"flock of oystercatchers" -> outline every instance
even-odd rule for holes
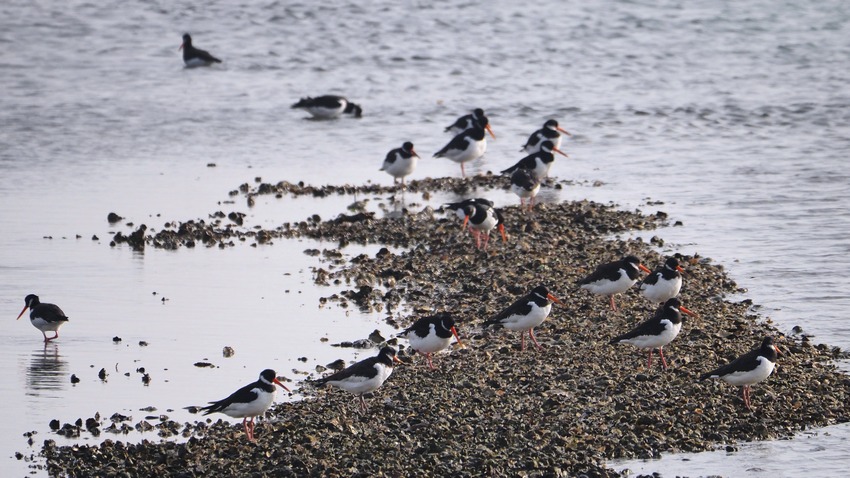
[[[683,314],[696,315],[681,304],[677,297],[681,289],[683,269],[676,258],[670,257],[654,271],[650,271],[637,257],[629,255],[618,261],[599,265],[590,275],[578,281],[579,287],[599,296],[608,296],[611,309],[617,311],[614,296],[625,292],[637,283],[642,271],[649,274],[640,282],[640,293],[651,302],[662,304],[650,318],[623,334],[611,339],[610,344],[626,343],[649,351],[647,368],[651,368],[653,351],[658,350],[663,369],[668,369],[662,349],[676,338],[682,327]],[[511,173],[511,188],[522,200],[529,199],[529,209],[541,181],[548,173],[554,159],[553,151],[566,155],[559,149],[562,133],[569,135],[555,120],[548,120],[541,129],[532,134],[522,149],[530,154],[502,173]],[[242,418],[248,441],[254,441],[254,418],[263,414],[273,403],[277,385],[289,390],[277,377],[274,369],[263,370],[257,381],[241,388],[227,397],[199,409],[206,414],[220,412],[234,418]],[[520,350],[524,351],[526,332],[537,349],[542,350],[533,332],[550,314],[553,303],[565,305],[542,284],[481,324],[485,327],[500,327],[520,333]],[[395,349],[384,346],[378,354],[315,381],[317,387],[330,385],[357,395],[362,411],[367,409],[364,395],[378,389],[391,375],[394,364],[400,362]],[[766,379],[773,371],[779,351],[771,337],[765,337],[761,346],[714,370],[700,375],[700,380],[719,378],[734,386],[741,386],[745,407],[751,409],[750,386]],[[486,149],[485,130],[495,138],[483,109],[477,108],[445,129],[457,135],[434,156],[448,158],[461,164],[462,175],[464,163],[480,157]],[[432,354],[450,347],[452,336],[463,347],[451,313],[443,312],[419,320],[397,335],[408,340],[411,348],[426,357],[429,368],[433,370]],[[478,247],[486,248],[491,230],[498,228],[505,242],[504,219],[491,201],[479,197],[445,205],[463,219],[463,229],[469,227]],[[40,302],[38,295],[28,294],[18,320],[29,308],[31,324],[42,332],[45,344],[58,338],[60,329],[69,319],[57,305]],[[303,108],[316,118],[329,119],[343,114],[362,115],[362,108],[340,96],[323,96],[314,98],[303,98],[292,108]],[[404,178],[414,170],[418,156],[411,142],[405,142],[402,147],[389,152],[382,169],[404,184]],[[207,66],[221,61],[205,51],[194,47],[190,35],[185,33],[181,47],[186,67]]]

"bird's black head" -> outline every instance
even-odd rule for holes
[[[344,113],[348,114],[352,114],[354,117],[358,118],[362,117],[362,110],[361,106],[351,102],[347,102]]]
[[[623,258],[623,262],[629,263],[634,265],[635,266],[636,266],[641,263],[640,259],[634,255],[630,255]]]
[[[540,150],[545,152],[550,153],[554,150],[554,144],[552,141],[546,140],[540,143]]]
[[[544,298],[547,298],[549,294],[548,288],[544,285],[540,285],[536,287],[532,290],[533,295],[534,294],[540,296]]]
[[[455,321],[451,313],[447,312],[442,312],[433,316],[440,324],[445,330],[449,330],[455,326]]]
[[[671,298],[666,301],[663,306],[666,309],[671,309],[671,308],[677,311],[678,312],[681,306],[681,301],[677,298]]]
[[[674,257],[669,257],[665,262],[665,266],[670,269],[675,270],[679,267],[679,261]]]
[[[408,141],[404,143],[403,142],[402,149],[404,151],[413,154],[415,154],[413,142]]]
[[[485,115],[483,109],[479,108],[475,108],[473,111],[473,117],[478,118],[483,118]]]
[[[544,123],[544,127],[547,128],[552,129],[556,129],[559,127],[559,123],[554,119],[549,119]]]
[[[769,336],[764,338],[760,350],[760,354],[768,358],[773,362],[780,353],[778,348],[775,344],[774,339]]]
[[[300,98],[300,100],[292,105],[291,104],[291,108],[294,108],[307,107],[312,100],[312,98],[310,97],[306,97],[304,98]]]
[[[387,365],[391,365],[395,362],[399,361],[397,357],[397,350],[388,346],[384,346],[380,351],[378,355],[379,360]]]
[[[40,303],[39,298],[36,294],[30,294],[25,297],[25,303],[27,307],[32,308],[36,306]]]
[[[192,45],[192,39],[189,33],[184,33],[182,38],[183,40],[184,47],[188,47]]]
[[[260,378],[269,383],[273,383],[277,377],[276,373],[274,370],[270,369],[264,369],[260,374]]]

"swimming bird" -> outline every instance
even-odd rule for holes
[[[541,324],[551,312],[552,302],[565,305],[549,292],[546,286],[540,285],[499,313],[488,319],[482,324],[485,328],[489,326],[499,326],[514,331],[519,331],[521,336],[521,350],[525,350],[525,332],[527,332],[537,349],[542,350],[533,333],[533,329]]]
[[[435,157],[444,157],[461,164],[462,176],[465,177],[464,163],[480,158],[486,152],[487,144],[484,129],[477,125],[472,128],[464,131],[456,136],[440,150],[433,155]]]
[[[28,308],[31,310],[30,315],[31,324],[42,332],[46,343],[59,337],[59,330],[69,319],[59,307],[53,304],[45,303],[41,303],[38,296],[34,294],[30,294],[25,297],[25,306],[20,313],[16,320],[21,318]],[[47,337],[46,331],[51,331],[56,334],[52,337]]]
[[[512,173],[518,169],[526,169],[532,172],[533,178],[538,181],[542,181],[548,174],[555,159],[553,152],[554,151],[566,157],[567,155],[555,147],[551,141],[545,140],[540,146],[540,150],[528,155],[520,160],[514,165],[506,169],[501,171],[501,173]]]
[[[362,117],[362,108],[358,105],[341,96],[331,95],[326,95],[317,97],[308,97],[302,98],[290,107],[294,109],[303,108],[316,119],[331,119],[339,117],[343,113],[352,115],[358,118]]]
[[[663,347],[673,341],[680,332],[682,325],[682,314],[695,315],[691,311],[684,307],[677,298],[671,298],[664,303],[663,307],[657,310],[651,318],[643,322],[628,332],[611,339],[610,344],[624,343],[636,346],[640,349],[649,349],[649,355],[647,369],[651,368],[653,350],[657,348],[662,361],[663,369],[667,370],[667,364],[663,352]]]
[[[667,300],[678,296],[682,286],[682,278],[681,273],[684,271],[675,257],[669,257],[662,266],[661,265],[643,279],[640,285],[641,294],[653,303],[663,303]]]
[[[528,211],[532,210],[534,203],[534,199],[538,193],[541,185],[539,181],[535,179],[530,171],[526,169],[520,168],[514,171],[510,179],[510,189],[520,198],[521,208],[524,206],[524,200],[528,199]]]
[[[495,140],[495,136],[490,128],[489,120],[485,115],[483,109],[479,108],[474,109],[472,114],[465,115],[460,117],[451,125],[446,127],[444,131],[456,135],[468,129],[479,126],[487,130]]]
[[[476,247],[480,249],[486,249],[488,245],[490,232],[496,227],[501,235],[503,244],[507,241],[504,223],[504,218],[500,210],[485,204],[472,204],[466,205],[463,209],[464,215],[464,227],[468,224],[471,231],[476,240]]]
[[[394,178],[394,185],[400,177],[403,188],[404,186],[405,176],[411,174],[416,167],[419,157],[415,151],[412,143],[410,141],[403,143],[402,147],[391,150],[387,155],[380,170],[385,171]]]
[[[367,407],[363,394],[377,390],[387,379],[392,373],[394,363],[400,363],[396,350],[390,347],[385,347],[380,350],[379,355],[365,359],[329,376],[316,380],[316,386],[321,387],[328,384],[352,393],[359,397],[361,410],[365,411]]]
[[[751,409],[750,386],[768,378],[774,370],[779,351],[772,337],[765,337],[760,347],[741,356],[729,363],[714,370],[701,375],[700,380],[711,378],[719,378],[734,386],[742,386],[742,397],[747,408]]]
[[[221,60],[215,57],[206,51],[194,47],[192,43],[192,38],[187,32],[183,36],[183,42],[178,50],[183,50],[183,58],[186,67],[210,66],[214,63],[221,63]]]
[[[617,311],[613,295],[624,292],[634,285],[637,280],[639,274],[639,270],[649,273],[649,269],[642,265],[637,257],[630,255],[618,261],[603,264],[598,266],[593,273],[578,281],[580,287],[598,295],[609,296],[612,310]]]
[[[274,370],[266,369],[261,372],[257,381],[241,388],[226,398],[215,402],[209,402],[210,405],[198,409],[206,415],[217,412],[223,413],[233,418],[243,418],[243,425],[249,442],[254,442],[254,418],[263,414],[273,403],[276,393],[275,383],[287,391],[291,391],[284,384],[279,381]]]
[[[539,151],[541,146],[544,141],[548,141],[552,142],[555,148],[560,148],[562,140],[561,133],[571,136],[569,132],[559,127],[558,122],[554,119],[549,119],[544,124],[542,128],[531,134],[526,143],[520,150],[530,154]]]
[[[408,340],[411,348],[426,356],[430,369],[435,369],[432,363],[431,354],[443,350],[449,346],[452,335],[457,339],[458,344],[463,345],[455,327],[455,321],[451,314],[446,312],[442,312],[435,315],[421,318],[397,335]]]

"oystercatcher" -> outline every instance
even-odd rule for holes
[[[468,129],[457,135],[447,144],[432,156],[437,157],[444,157],[461,164],[462,176],[465,177],[464,163],[480,158],[486,151],[487,145],[484,128],[476,124],[473,128]]]
[[[495,204],[491,201],[483,198],[470,198],[459,202],[447,203],[443,205],[446,208],[455,212],[460,219],[465,219],[467,215],[465,209],[467,206],[474,205],[480,205],[493,208]]]
[[[302,98],[290,107],[294,109],[303,108],[316,119],[331,119],[336,118],[342,114],[351,114],[359,119],[362,115],[362,108],[358,105],[341,96],[331,95],[326,95],[313,98],[309,97]]]
[[[471,231],[476,240],[476,247],[480,249],[486,249],[489,243],[490,232],[496,227],[501,234],[503,245],[506,241],[506,234],[504,224],[504,218],[500,210],[488,205],[481,203],[468,204],[463,208],[464,216],[463,228],[468,224]]]
[[[711,378],[719,378],[734,386],[742,386],[742,397],[747,408],[751,410],[750,391],[750,386],[768,378],[774,369],[779,351],[772,337],[765,337],[760,347],[737,358],[730,363],[700,376],[700,380]]]
[[[609,296],[612,310],[617,311],[613,295],[624,292],[636,283],[639,274],[639,270],[649,273],[649,269],[642,265],[637,257],[631,255],[625,257],[619,261],[599,265],[593,273],[577,282],[582,289],[586,289],[595,294]]]
[[[569,132],[559,127],[558,122],[554,119],[549,119],[544,124],[542,128],[532,133],[526,143],[520,150],[531,154],[540,150],[543,142],[548,141],[552,142],[555,149],[560,148],[562,140],[561,133],[571,136]]]
[[[215,402],[209,402],[210,405],[198,409],[205,415],[217,412],[223,413],[233,418],[243,418],[243,425],[249,442],[254,442],[254,418],[263,414],[273,403],[276,393],[275,383],[287,391],[291,391],[279,381],[274,370],[266,369],[261,372],[257,381],[241,388],[226,398]]]
[[[624,343],[636,346],[640,349],[649,349],[649,355],[647,368],[651,369],[653,349],[657,348],[662,361],[663,369],[667,369],[666,359],[663,354],[663,347],[676,338],[682,328],[682,314],[695,315],[691,311],[684,307],[677,298],[671,298],[664,303],[663,307],[657,310],[653,317],[643,322],[630,331],[614,338],[608,343],[613,344]]]
[[[520,198],[521,208],[524,206],[524,200],[528,198],[528,211],[532,210],[534,203],[534,199],[540,189],[540,182],[534,178],[532,173],[528,169],[519,168],[514,171],[510,179],[510,189]]]
[[[495,140],[495,136],[492,131],[489,124],[489,120],[485,115],[483,109],[477,107],[472,114],[465,115],[460,117],[451,125],[445,128],[444,132],[449,132],[454,135],[459,134],[468,129],[478,126],[487,130]]]
[[[329,376],[316,380],[316,386],[321,387],[328,384],[352,393],[359,397],[361,410],[365,411],[367,407],[363,394],[377,390],[387,379],[392,373],[394,363],[400,363],[396,350],[390,347],[383,347],[377,356],[365,359]]]
[[[640,290],[643,296],[654,303],[662,303],[670,299],[678,296],[682,285],[682,277],[680,273],[684,272],[676,258],[671,257],[666,260],[664,264],[645,277],[640,284]]]
[[[446,312],[441,313],[428,317],[424,317],[418,320],[411,326],[398,334],[399,337],[406,338],[410,343],[411,348],[426,356],[430,369],[435,369],[431,360],[431,354],[442,350],[448,347],[450,343],[452,335],[457,339],[458,344],[463,345],[455,327],[455,321],[451,314]]]
[[[503,173],[512,173],[518,169],[526,169],[531,171],[533,178],[540,181],[547,176],[555,159],[552,150],[567,157],[567,155],[555,147],[551,141],[545,140],[540,146],[540,150],[529,155],[521,159],[514,165],[500,172]]]
[[[69,319],[59,307],[53,304],[45,303],[41,303],[38,296],[33,294],[30,294],[25,297],[25,306],[20,313],[16,320],[21,318],[28,308],[31,310],[30,316],[31,324],[42,332],[46,343],[59,337],[59,330]],[[53,331],[56,335],[48,338],[46,331]]]
[[[536,287],[528,294],[524,296],[496,315],[487,320],[482,324],[485,328],[489,326],[500,326],[513,331],[519,331],[521,335],[521,350],[525,350],[525,335],[526,331],[538,350],[542,349],[534,336],[533,329],[544,321],[550,313],[553,302],[564,305],[561,301],[551,294],[545,286],[541,285]]]
[[[412,173],[416,166],[419,157],[415,151],[412,143],[410,141],[403,143],[402,147],[391,150],[387,155],[380,170],[385,171],[394,178],[394,185],[400,177],[403,188],[406,176]]]
[[[192,43],[192,38],[187,32],[183,36],[183,42],[178,50],[182,49],[184,62],[186,67],[210,66],[214,63],[221,63],[221,60],[213,56],[206,51],[194,47]]]

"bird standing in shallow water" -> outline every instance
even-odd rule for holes
[[[208,402],[211,404],[199,409],[206,415],[217,412],[223,413],[233,418],[243,418],[243,426],[246,432],[247,438],[250,442],[254,442],[254,418],[264,413],[270,407],[274,400],[276,392],[275,384],[280,385],[284,390],[291,391],[278,380],[274,370],[266,369],[260,375],[257,381],[241,388],[226,398],[215,402]]]
[[[555,149],[560,148],[562,140],[561,133],[571,136],[570,133],[560,127],[557,121],[553,119],[549,119],[544,124],[542,128],[532,133],[526,143],[521,150],[529,154],[532,154],[540,150],[541,146],[545,141],[549,141],[553,143]]]
[[[480,158],[486,152],[487,144],[485,135],[485,131],[481,126],[477,125],[472,128],[464,131],[456,136],[440,150],[433,155],[435,157],[444,157],[461,164],[462,177],[465,177],[464,163]]]
[[[598,266],[594,272],[588,276],[578,281],[580,287],[598,295],[609,296],[611,309],[617,311],[613,295],[624,292],[636,283],[639,274],[639,270],[649,273],[651,271],[640,263],[640,260],[635,256],[630,255],[623,258],[622,260],[604,264]]]
[[[410,343],[410,347],[421,354],[425,355],[430,369],[435,370],[431,360],[431,354],[445,349],[449,346],[452,335],[456,338],[458,343],[463,347],[463,344],[460,339],[457,332],[454,319],[450,313],[444,312],[432,316],[421,318],[408,328],[397,335],[407,339]]]
[[[331,95],[326,95],[313,98],[311,97],[302,98],[290,107],[294,109],[304,109],[316,119],[331,119],[336,118],[343,114],[350,114],[357,118],[362,117],[362,108],[358,105],[341,96]]]
[[[653,303],[663,303],[670,299],[678,296],[682,286],[682,278],[681,273],[684,272],[676,258],[671,257],[666,260],[664,264],[649,274],[641,281],[640,288],[641,294]]]
[[[540,285],[499,313],[484,322],[482,327],[495,326],[500,326],[513,331],[519,331],[521,335],[521,350],[525,350],[525,342],[524,335],[526,331],[538,350],[542,350],[533,333],[533,329],[538,326],[547,318],[550,313],[553,302],[563,305],[561,301],[551,294],[545,286]]]
[[[377,390],[391,375],[394,363],[400,363],[396,350],[390,347],[383,347],[377,356],[365,359],[329,376],[316,380],[316,386],[321,387],[328,384],[347,391],[358,396],[361,410],[365,412],[368,408],[363,394]]]
[[[742,397],[747,408],[751,410],[750,389],[751,385],[758,383],[768,378],[773,371],[779,354],[779,350],[771,337],[765,337],[760,347],[737,358],[728,364],[700,376],[700,380],[711,378],[719,378],[734,386],[742,386]]]
[[[215,63],[221,63],[221,61],[206,51],[194,47],[192,43],[192,37],[187,33],[183,35],[183,42],[178,50],[183,49],[183,57],[185,66],[191,68],[201,66],[209,66]]]
[[[663,369],[667,370],[667,364],[663,352],[663,348],[678,336],[682,326],[682,313],[694,316],[694,313],[684,307],[678,299],[671,298],[648,320],[640,324],[630,331],[611,340],[610,344],[624,343],[636,346],[640,349],[649,349],[649,354],[647,368],[651,368],[653,350],[657,347],[662,363]]]
[[[20,313],[16,320],[21,318],[28,308],[31,310],[30,316],[31,324],[42,332],[46,343],[59,337],[59,330],[64,324],[68,322],[68,318],[62,310],[57,305],[46,303],[41,303],[38,296],[34,294],[30,294],[25,297],[25,306]],[[48,337],[46,331],[51,331],[56,334],[52,337]]]
[[[415,151],[412,142],[404,142],[402,147],[391,150],[387,155],[380,170],[385,171],[393,177],[395,184],[400,178],[402,187],[404,187],[405,176],[411,174],[415,168],[419,157]]]
[[[534,199],[539,192],[540,188],[540,182],[536,180],[528,170],[521,168],[515,170],[511,176],[510,181],[510,188],[520,199],[522,209],[524,205],[524,200],[528,199],[528,211],[532,211],[534,204]]]

